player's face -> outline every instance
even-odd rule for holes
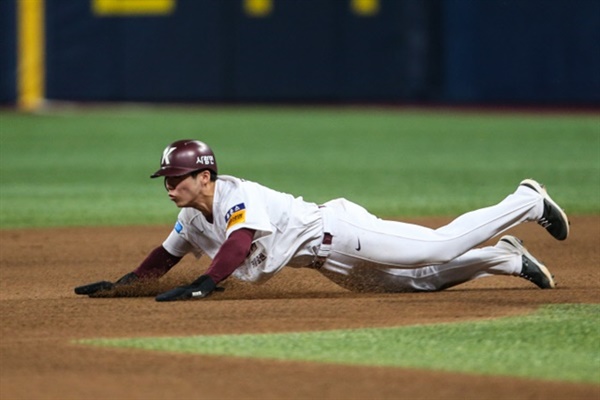
[[[195,176],[190,174],[173,177],[165,177],[165,188],[167,189],[169,197],[178,207],[190,207],[194,205],[202,194],[202,189],[205,184],[206,179],[210,180],[210,175],[206,170]]]
[[[197,196],[198,194],[197,180],[189,174],[181,176],[173,177],[165,177],[165,188],[167,189],[169,197],[178,207],[185,207],[190,205]]]

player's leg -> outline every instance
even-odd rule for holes
[[[511,236],[504,236],[496,245],[472,250],[445,264],[408,269],[395,268],[362,260],[358,260],[349,256],[337,256],[329,260],[321,269],[321,273],[341,286],[353,291],[372,292],[397,292],[438,291],[464,283],[478,278],[495,275],[519,276],[529,280],[541,288],[554,288],[554,282],[550,273],[545,266],[526,250],[518,239]]]
[[[547,215],[547,194],[541,193],[527,185],[521,184],[515,192],[496,205],[466,213],[445,226],[436,229],[400,222],[382,220],[350,208],[335,210],[335,228],[332,254],[354,257],[381,264],[408,267],[415,267],[447,263],[469,250],[514,226],[526,221],[539,221]],[[563,225],[569,225],[564,215]],[[556,208],[562,213],[556,204]]]

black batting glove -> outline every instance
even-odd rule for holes
[[[116,297],[116,289],[133,284],[139,280],[139,277],[134,272],[130,272],[122,277],[114,283],[109,281],[101,281],[76,287],[74,290],[77,295],[87,295],[90,297]]]
[[[189,285],[178,287],[161,294],[154,299],[159,302],[171,301],[186,300],[205,298],[217,289],[216,284],[210,276],[206,275],[202,275]]]

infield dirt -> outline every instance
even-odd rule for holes
[[[225,284],[226,291],[201,301],[158,303],[152,298],[158,292],[193,279],[203,271],[208,262],[187,257],[144,296],[112,299],[93,299],[74,295],[73,288],[78,285],[104,279],[113,280],[135,268],[151,249],[160,244],[171,227],[65,228],[51,229],[1,230],[0,278],[0,399],[288,399],[600,399],[600,385],[594,385],[396,368],[370,367],[174,354],[111,348],[95,348],[74,344],[74,340],[83,338],[280,332],[392,326],[494,318],[527,313],[544,304],[600,302],[600,217],[572,217],[572,235],[566,242],[556,242],[536,224],[524,224],[510,232],[523,239],[528,249],[547,264],[556,277],[558,289],[542,291],[523,279],[510,277],[483,278],[439,293],[395,294],[357,294],[340,289],[313,270],[287,268],[265,285],[257,286],[232,281]],[[432,227],[447,223],[447,218],[412,220]]]

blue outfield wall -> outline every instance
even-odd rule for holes
[[[86,101],[354,101],[484,103],[600,104],[600,0],[366,0],[376,8],[361,14],[352,7],[354,0],[263,0],[273,8],[261,16],[248,14],[247,5],[253,0],[173,0],[174,12],[161,15],[100,16],[94,13],[93,0],[45,0],[46,30],[45,97],[49,99]],[[15,13],[17,0],[0,0],[0,102],[13,102],[16,98],[17,51]]]
[[[12,102],[16,99],[17,69],[16,17],[16,2],[13,0],[8,1],[4,0],[0,0],[0,103]]]
[[[443,77],[445,98],[452,101],[531,102],[551,103],[586,102],[600,102],[600,0],[445,0],[443,4],[444,23],[443,36],[444,60]]]
[[[101,17],[92,13],[91,0],[46,0],[46,49],[47,97],[53,99],[83,100],[148,101],[171,101],[216,100],[221,98],[226,69],[221,31],[223,22],[219,0],[178,0],[174,14],[165,16]]]
[[[240,0],[177,0],[177,6],[172,16],[98,17],[91,12],[88,1],[47,0],[47,97],[55,99],[84,100],[186,101],[265,101],[410,100],[412,95],[432,96],[428,74],[430,61],[428,48],[437,44],[438,36],[428,35],[428,13],[438,12],[428,1],[418,2],[399,0],[381,2],[380,13],[370,18],[351,13],[348,0],[273,0],[273,12],[262,18],[247,16]],[[424,25],[412,23],[411,13],[418,14]],[[417,36],[418,47],[410,36]]]

